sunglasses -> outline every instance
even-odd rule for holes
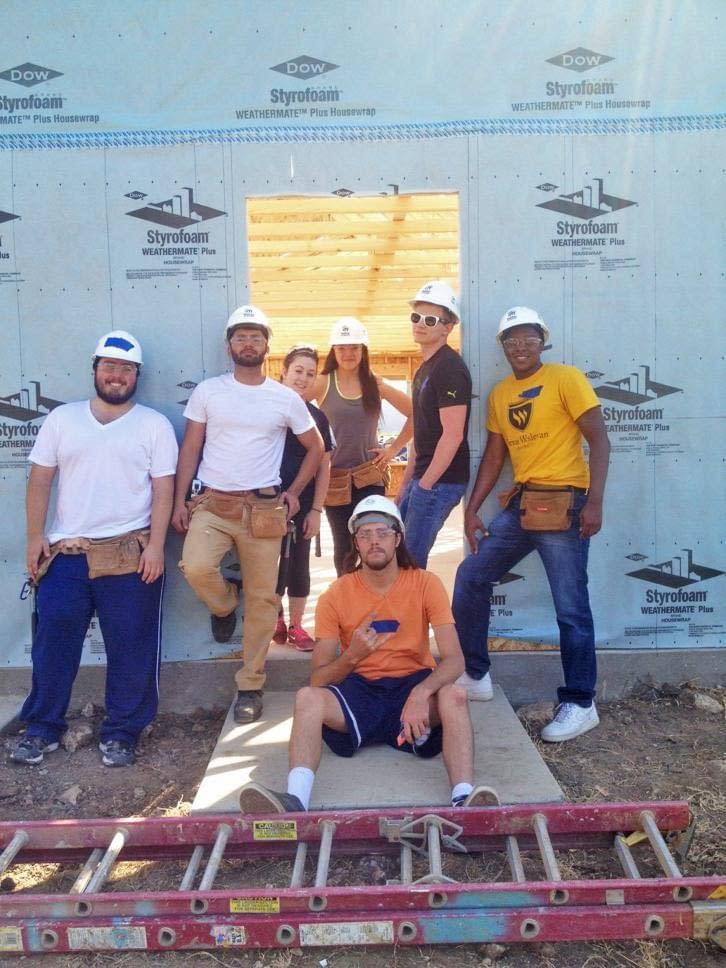
[[[413,311],[410,316],[411,322],[414,324],[421,322],[427,327],[431,328],[435,327],[438,323],[445,324],[449,321],[441,317],[434,315],[423,315]]]

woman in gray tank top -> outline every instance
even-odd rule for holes
[[[336,444],[332,459],[332,468],[353,468],[372,460],[383,468],[412,436],[412,403],[408,396],[375,376],[370,370],[367,329],[354,317],[342,317],[333,326],[330,339],[331,347],[320,375],[316,380],[312,395],[330,422]],[[326,508],[326,513],[333,537],[335,567],[338,575],[342,574],[344,560],[352,546],[347,524],[355,504],[370,494],[384,494],[383,484],[357,488],[353,484],[350,503]],[[377,433],[383,399],[408,418],[397,438],[385,448],[378,448]]]

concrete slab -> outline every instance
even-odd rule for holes
[[[0,696],[0,732],[15,720],[23,704],[27,694],[21,695],[4,695]]]
[[[444,805],[449,803],[450,789],[441,757],[423,761],[383,746],[365,748],[350,759],[337,757],[325,747],[310,806],[314,809]],[[254,780],[277,790],[284,790],[288,770],[287,753],[292,717],[293,693],[266,692],[264,716],[256,723],[242,726],[234,724],[231,707],[192,807],[192,813],[238,812],[238,792],[247,781]],[[563,791],[544,763],[500,688],[496,687],[493,701],[469,703],[475,734],[475,781],[496,787],[503,803],[556,802],[564,799]]]

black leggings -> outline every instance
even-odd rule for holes
[[[338,577],[342,574],[344,560],[352,547],[351,535],[348,530],[348,521],[357,503],[364,498],[373,495],[385,495],[385,488],[381,485],[371,485],[360,489],[352,485],[352,499],[350,504],[331,507],[326,507],[326,513],[333,538],[334,550],[334,563]]]
[[[311,540],[303,538],[303,528],[305,517],[311,508],[307,507],[300,509],[293,519],[295,526],[295,536],[290,545],[288,571],[287,570],[286,591],[288,596],[298,598],[307,598],[310,591],[310,575],[309,558]],[[282,538],[281,548],[281,563],[285,547],[286,538]]]

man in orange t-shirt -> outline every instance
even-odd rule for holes
[[[465,689],[454,683],[465,667],[447,595],[438,576],[417,568],[404,545],[404,525],[396,504],[383,496],[371,495],[358,503],[348,523],[354,541],[349,570],[320,597],[316,613],[316,643],[312,658],[311,685],[297,692],[289,753],[290,769],[286,793],[276,793],[254,782],[243,787],[239,802],[244,813],[293,812],[308,809],[315,773],[321,758],[323,740],[338,755],[350,757],[362,746],[379,742],[426,759],[442,752],[452,789],[451,800],[453,806],[496,804],[496,794],[487,787],[473,787],[473,736]],[[437,666],[429,649],[429,626],[433,631],[441,659]]]

